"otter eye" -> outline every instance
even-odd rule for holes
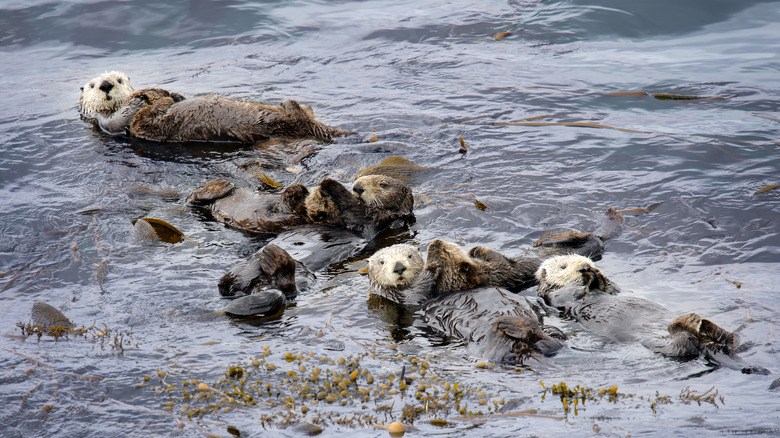
[[[388,184],[384,183],[380,183],[380,188],[384,190],[388,188],[389,186]]]
[[[117,80],[118,84],[122,84],[122,79],[119,79]]]
[[[316,214],[314,218],[317,221],[322,221],[324,220],[326,216],[325,213],[319,212],[321,213]]]
[[[408,260],[409,258],[411,260],[413,257],[410,253],[408,256]]]
[[[380,265],[384,265],[385,263],[385,261],[384,260],[380,260],[379,263]]]
[[[561,265],[561,269],[564,270],[565,270],[567,266],[565,265]]]
[[[94,83],[90,83],[89,85],[91,89],[94,89],[95,85]]]
[[[470,271],[471,267],[469,264],[464,262],[464,263],[461,264],[461,271],[467,273]]]

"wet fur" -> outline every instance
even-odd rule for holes
[[[147,88],[134,91],[128,79],[124,74],[114,71],[92,79],[81,90],[79,108],[83,118],[97,122],[104,131],[110,134],[127,134],[143,139],[160,142],[225,141],[252,143],[269,138],[314,138],[324,142],[331,142],[333,137],[350,133],[330,127],[316,120],[310,107],[302,106],[293,100],[287,100],[278,105],[270,105],[249,101],[231,99],[213,95],[185,99],[182,95],[157,88]]]
[[[654,352],[670,357],[693,358],[703,355],[717,364],[741,370],[746,373],[763,373],[767,371],[760,367],[747,367],[736,355],[736,338],[734,334],[723,329],[712,322],[693,313],[674,318],[666,327],[663,322],[672,319],[668,310],[653,302],[637,297],[623,295],[587,258],[576,255],[552,257],[541,265],[537,273],[539,284],[538,293],[547,304],[562,311],[564,316],[575,319],[586,329],[619,342],[638,341]]]

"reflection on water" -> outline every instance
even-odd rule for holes
[[[751,376],[709,367],[704,361],[672,362],[635,345],[614,345],[565,320],[547,319],[572,337],[549,371],[477,366],[459,341],[443,339],[414,317],[368,296],[367,280],[357,272],[373,249],[401,241],[427,245],[434,237],[519,255],[546,230],[592,230],[606,206],[638,210],[626,218],[627,232],[609,243],[600,268],[627,291],[662,304],[677,313],[696,311],[753,343],[744,359],[774,371],[774,334],[780,324],[775,295],[780,257],[780,189],[757,191],[780,181],[778,62],[779,2],[451,2],[423,5],[412,2],[35,2],[6,2],[0,11],[0,82],[5,103],[0,113],[0,200],[4,206],[0,223],[0,362],[5,370],[0,388],[2,436],[76,436],[87,430],[114,436],[119,429],[145,435],[218,433],[224,435],[228,424],[247,434],[261,433],[263,417],[282,409],[271,399],[189,420],[181,382],[195,379],[215,385],[232,365],[264,359],[286,372],[300,365],[283,359],[288,351],[316,357],[357,357],[378,382],[403,369],[421,379],[417,358],[426,359],[431,373],[467,388],[462,401],[469,411],[535,411],[542,416],[495,417],[478,426],[457,419],[459,408],[434,414],[451,419],[443,432],[500,436],[523,430],[535,435],[602,431],[622,435],[673,428],[678,435],[697,436],[712,431],[746,434],[777,434],[778,415],[766,410],[777,396],[767,389],[775,376]],[[244,322],[226,318],[216,287],[220,275],[265,243],[205,219],[182,205],[185,195],[211,178],[228,177],[255,185],[260,171],[276,182],[314,184],[326,176],[349,183],[360,170],[397,154],[427,168],[408,176],[416,198],[417,221],[408,232],[382,236],[356,258],[322,271],[317,284],[274,320]],[[208,93],[275,102],[292,97],[312,106],[320,121],[359,132],[297,162],[266,147],[164,145],[104,136],[77,118],[78,86],[102,71],[117,69],[126,72],[137,87],[157,85],[188,95]],[[411,394],[341,404],[296,404],[296,416],[314,424],[316,411],[351,417],[369,411],[380,423],[402,418],[402,407],[421,402]],[[78,326],[94,327],[86,336],[21,338],[16,322],[28,322],[35,301],[51,303]],[[541,388],[559,382],[597,389],[616,385],[623,397],[611,402],[594,398],[566,413],[559,398]],[[151,244],[133,237],[133,219],[154,217],[173,224],[189,238],[175,245]],[[346,430],[371,437],[385,432],[321,421],[326,432]],[[703,394],[713,386],[724,399],[697,404],[684,388]],[[422,435],[442,433],[423,411],[415,425]],[[699,100],[662,100],[636,91],[707,97]],[[265,427],[293,435],[277,418]]]

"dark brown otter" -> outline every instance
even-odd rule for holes
[[[673,318],[669,311],[660,305],[641,298],[623,294],[595,267],[590,259],[576,255],[563,255],[547,259],[540,267],[537,273],[539,284],[538,294],[549,305],[562,311],[564,316],[574,319],[588,330],[619,342],[640,342],[651,350],[668,357],[691,358],[702,356],[716,364],[740,370],[745,373],[769,373],[764,368],[748,366],[736,355],[737,347],[737,336],[694,313]]]
[[[425,321],[433,328],[449,337],[459,339],[465,342],[470,353],[481,359],[497,363],[532,366],[548,364],[546,358],[555,354],[563,346],[564,334],[557,329],[543,326],[541,316],[535,313],[516,295],[494,287],[482,287],[439,297],[426,302],[422,309]]]
[[[294,197],[296,225],[275,237],[266,247],[232,269],[220,281],[220,292],[233,294],[237,291],[251,293],[253,280],[260,275],[257,266],[258,260],[267,259],[266,248],[273,247],[285,252],[298,265],[296,279],[308,282],[312,272],[316,272],[329,265],[343,261],[359,252],[380,232],[399,223],[407,224],[415,220],[411,210],[412,194],[408,187],[399,181],[377,175],[370,175],[358,179],[355,184],[365,184],[364,194],[385,200],[381,207],[367,205],[358,197],[337,181],[325,178],[318,186],[310,189],[301,207],[300,196]],[[208,185],[190,196],[191,202],[206,203],[215,197],[228,196],[229,204],[253,213],[259,211],[256,202],[247,202],[245,198],[232,199],[234,188],[226,180]],[[223,222],[236,226],[235,217],[227,221],[235,212],[225,215],[226,209],[221,206],[209,206],[212,210],[217,209],[219,214],[214,214],[215,218],[221,217]],[[253,224],[259,224],[258,219],[253,219]],[[290,208],[290,203],[282,203]],[[264,226],[266,232],[270,227]],[[303,217],[303,223],[298,222]],[[270,205],[277,206],[278,202]],[[277,214],[279,209],[274,207]]]
[[[188,196],[187,200],[190,205],[205,210],[213,219],[230,227],[254,234],[269,235],[277,234],[283,231],[310,222],[306,213],[305,201],[309,193],[308,189],[301,184],[294,184],[286,188],[280,195],[260,192],[252,189],[235,187],[233,183],[225,179],[211,180],[201,188],[194,191]]]
[[[238,292],[247,294],[231,301],[225,309],[226,313],[235,316],[269,316],[279,313],[287,301],[296,298],[298,291],[295,278],[296,264],[287,252],[277,246],[270,244],[265,246],[254,254],[246,261],[227,272],[220,280],[218,285],[221,296],[232,297]]]
[[[310,190],[298,183],[289,186],[279,195],[261,192],[246,188],[238,188],[226,179],[212,180],[188,196],[188,204],[206,211],[212,218],[233,228],[256,234],[272,235],[305,224],[315,224],[353,231],[370,240],[379,232],[398,223],[405,224],[414,222],[414,216],[411,210],[412,194],[408,186],[396,180],[389,184],[374,184],[374,180],[393,180],[379,175],[369,175],[359,179],[355,184],[365,184],[376,197],[382,197],[385,201],[382,207],[368,205],[340,183],[328,177]]]

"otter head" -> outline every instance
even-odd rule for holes
[[[412,214],[414,200],[411,190],[406,184],[394,178],[382,175],[367,175],[358,179],[353,183],[352,190],[353,194],[367,205],[380,209],[402,214]]]
[[[568,254],[552,257],[544,261],[536,272],[536,277],[539,283],[539,296],[545,296],[554,291],[570,285],[578,287],[583,292],[596,290],[606,292],[609,283],[607,279],[589,258],[574,254]]]
[[[422,271],[424,266],[424,261],[420,252],[417,248],[407,244],[398,244],[382,249],[368,259],[368,271],[369,281],[376,294],[385,295],[389,292],[401,290],[409,287]]]
[[[356,198],[340,183],[327,177],[316,187],[311,189],[305,201],[305,205],[308,218],[313,223],[356,230],[362,229],[366,221],[366,206]]]
[[[436,239],[429,244],[427,254],[426,269],[434,278],[434,294],[442,294],[462,290],[471,289],[485,284],[483,277],[485,269],[482,261],[471,257],[462,250],[458,245]]]
[[[122,73],[115,71],[111,71],[103,74],[89,81],[82,87],[79,102],[79,109],[82,115],[87,118],[94,118],[99,114],[109,116],[126,102],[133,90],[128,77]]]
[[[234,267],[221,278],[217,286],[222,296],[232,296],[239,292],[247,294],[252,294],[267,288],[280,290],[288,298],[294,298],[297,294],[295,275],[296,264],[294,260],[284,249],[272,244],[268,244],[244,262]]]

